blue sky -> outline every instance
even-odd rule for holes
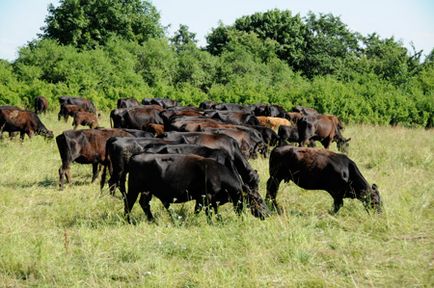
[[[164,26],[171,25],[168,29],[169,35],[178,29],[180,24],[186,24],[191,32],[195,32],[201,46],[205,46],[205,35],[218,25],[219,19],[225,24],[232,24],[236,18],[258,12],[263,12],[274,8],[291,10],[294,15],[298,13],[304,17],[309,10],[315,13],[331,13],[336,16],[340,16],[342,21],[353,31],[359,32],[365,35],[375,32],[384,38],[394,36],[396,40],[401,40],[405,46],[409,48],[412,41],[417,50],[424,49],[424,54],[428,54],[434,46],[434,0],[366,0],[362,1],[340,0],[203,0],[153,0],[152,2],[157,8],[161,16],[161,21]],[[58,4],[59,0],[0,0],[0,58],[12,61],[16,58],[18,49],[36,37],[44,23],[49,3]]]

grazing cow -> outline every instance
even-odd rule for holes
[[[106,154],[105,148],[107,139],[114,136],[125,137],[131,137],[133,134],[121,129],[99,129],[69,130],[65,131],[56,137],[56,141],[62,162],[59,172],[60,188],[63,190],[65,176],[68,183],[71,182],[70,166],[73,161],[82,164],[92,164],[93,169],[92,182],[98,177],[98,164],[105,164],[106,160],[105,156]]]
[[[130,108],[135,107],[140,105],[140,104],[137,99],[131,98],[121,98],[123,99],[118,99],[117,104],[117,108]]]
[[[37,96],[34,101],[34,105],[35,113],[38,114],[42,113],[46,113],[46,112],[48,108],[48,101],[45,97],[41,96]]]
[[[297,126],[293,126],[281,125],[278,130],[278,134],[279,142],[278,146],[282,146],[287,144],[288,143],[299,143],[299,137],[298,130]]]
[[[159,145],[148,148],[145,149],[146,153],[171,154],[192,154],[212,159],[226,166],[236,177],[240,177],[243,184],[243,190],[246,194],[248,202],[250,207],[254,207],[251,213],[260,213],[262,214],[257,216],[263,219],[268,215],[268,210],[263,200],[258,191],[258,182],[256,181],[252,182],[251,178],[252,170],[249,164],[239,162],[238,159],[234,162],[235,155],[229,155],[229,153],[222,149],[214,149],[199,145],[193,144],[170,144],[168,145]]]
[[[271,153],[269,163],[269,171],[270,177],[267,182],[267,190],[266,199],[272,202],[273,206],[279,211],[276,198],[280,182],[283,180],[286,182],[291,181],[302,188],[310,190],[325,190],[331,195],[334,200],[334,213],[337,213],[343,205],[343,198],[356,198],[363,202],[365,208],[375,208],[377,212],[381,212],[381,202],[380,195],[375,184],[370,186],[359,170],[355,163],[345,155],[332,152],[328,150],[303,147],[284,146],[276,147]]]
[[[260,125],[271,128],[272,129],[275,131],[277,131],[279,127],[279,126],[283,125],[290,126],[291,124],[288,119],[280,117],[262,116],[258,116],[255,118],[257,118],[260,124]]]
[[[92,113],[80,111],[78,113],[77,111],[74,115],[72,126],[74,126],[74,131],[79,125],[86,126],[87,126],[92,129],[97,127],[98,125],[98,120],[96,115]]]
[[[129,220],[129,214],[134,205],[139,194],[140,198],[139,202],[149,221],[153,221],[153,216],[150,209],[150,201],[153,195],[159,198],[165,208],[168,209],[171,203],[181,203],[196,199],[195,213],[199,212],[201,208],[200,204],[205,207],[206,214],[210,218],[209,206],[212,206],[216,215],[218,215],[218,206],[230,201],[233,202],[234,207],[238,214],[242,211],[243,205],[242,184],[237,177],[235,177],[227,167],[214,160],[195,155],[171,154],[153,154],[146,153],[132,156],[129,163],[128,193],[125,208],[125,212]]]
[[[67,121],[69,116],[74,117],[74,115],[78,112],[85,112],[86,110],[82,107],[78,105],[68,104],[63,104],[62,106],[61,104],[60,110],[58,114],[58,120],[59,120],[63,117],[65,122]]]
[[[2,138],[3,132],[9,132],[9,135],[14,132],[19,132],[21,141],[23,141],[26,133],[30,139],[34,135],[41,135],[47,138],[53,138],[53,132],[48,130],[38,117],[34,112],[22,110],[13,106],[4,106],[0,111],[0,138]]]
[[[299,135],[299,146],[304,146],[308,144],[312,147],[316,146],[315,145],[314,141],[320,141],[324,147],[324,148],[328,149],[332,142],[336,142],[338,150],[344,153],[348,153],[349,142],[352,138],[345,139],[341,133],[341,130],[343,130],[343,126],[340,120],[336,116],[332,115],[317,115],[315,116],[306,116],[297,122],[297,126]]]

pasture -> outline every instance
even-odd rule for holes
[[[156,198],[151,203],[156,223],[148,223],[138,203],[133,209],[134,225],[127,224],[124,218],[122,201],[109,195],[107,188],[100,193],[98,181],[91,184],[91,165],[72,164],[73,182],[59,192],[57,171],[61,163],[55,140],[47,141],[38,136],[30,140],[26,137],[22,145],[18,139],[11,141],[6,136],[0,144],[0,287],[42,286],[47,287],[401,287],[433,287],[434,281],[434,131],[376,126],[350,125],[344,130],[344,135],[351,138],[349,157],[355,161],[368,182],[377,184],[384,203],[384,213],[380,215],[366,213],[360,201],[345,199],[343,208],[336,215],[330,214],[333,200],[325,191],[305,191],[290,183],[280,185],[278,200],[284,210],[282,215],[275,214],[263,221],[254,218],[246,208],[241,218],[236,215],[231,204],[226,204],[219,209],[224,221],[208,224],[204,213],[194,216],[192,203],[171,205],[178,216],[172,219]],[[58,122],[55,113],[40,116],[43,123],[57,135],[71,127],[71,123]],[[250,162],[260,175],[260,194],[265,197],[265,185],[268,178],[268,159],[257,159]],[[109,127],[108,118],[102,118],[102,126]]]

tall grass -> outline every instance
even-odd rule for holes
[[[299,287],[367,287],[432,287],[434,283],[433,255],[434,247],[434,132],[427,130],[368,126],[349,126],[344,132],[345,136],[352,137],[350,155],[368,181],[378,185],[384,202],[385,212],[381,215],[368,214],[358,200],[344,200],[344,206],[337,215],[329,214],[333,200],[325,191],[306,191],[290,183],[281,185],[277,199],[284,210],[283,215],[273,215],[262,222],[246,212],[239,218],[228,203],[220,208],[224,221],[208,224],[204,215],[194,216],[192,203],[172,205],[179,218],[172,220],[157,199],[152,200],[152,209],[157,220],[155,224],[148,223],[138,204],[133,210],[135,225],[129,225],[124,221],[122,200],[109,196],[107,189],[100,193],[98,183],[91,184],[91,166],[74,164],[72,168],[73,182],[62,191],[58,191],[58,173],[60,159],[55,142],[36,137],[21,144],[18,139],[11,141],[6,137],[0,144],[0,286],[13,287],[39,286],[48,287]],[[260,192],[265,197],[265,184],[268,178],[268,159],[258,159],[251,162],[260,175]],[[42,115],[42,121],[57,134],[70,127],[70,123],[57,122],[54,114]],[[103,119],[103,125],[108,126],[108,119]]]

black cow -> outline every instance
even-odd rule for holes
[[[222,149],[209,148],[209,147],[193,144],[171,144],[167,145],[159,145],[144,149],[146,153],[171,154],[192,154],[212,159],[226,166],[236,177],[240,177],[243,184],[243,191],[246,192],[247,199],[250,207],[254,207],[251,213],[260,213],[259,217],[263,219],[269,214],[263,200],[258,191],[258,181],[251,181],[252,174],[257,176],[256,172],[251,168],[249,163],[242,161],[242,164],[238,158],[240,155],[231,155],[226,151]]]
[[[365,208],[374,208],[381,213],[381,200],[380,195],[375,184],[371,186],[362,175],[355,163],[345,155],[332,152],[328,150],[303,147],[283,146],[277,147],[271,152],[269,163],[269,171],[270,177],[267,182],[267,189],[266,200],[270,201],[277,210],[280,211],[276,202],[276,198],[280,182],[284,180],[285,182],[292,181],[302,188],[310,190],[325,190],[331,195],[334,200],[334,213],[337,213],[343,205],[343,198],[356,198],[363,202]]]
[[[34,99],[34,106],[35,112],[36,114],[45,113],[48,109],[48,101],[45,97],[41,96],[39,96]]]
[[[12,106],[3,106],[0,110],[0,140],[2,137],[3,132],[9,132],[10,137],[13,132],[19,132],[21,141],[23,141],[26,133],[30,139],[34,135],[41,135],[47,138],[53,138],[53,132],[48,130],[38,117],[34,112],[22,110],[16,107]]]
[[[287,144],[288,143],[298,143],[299,141],[299,137],[298,130],[297,126],[280,125],[278,129],[279,146],[282,146]]]
[[[150,201],[153,195],[160,199],[166,209],[168,209],[171,203],[182,203],[192,200],[196,200],[195,212],[199,212],[202,204],[205,208],[206,214],[210,218],[209,206],[212,206],[216,215],[218,215],[218,206],[231,201],[237,213],[241,213],[243,206],[242,184],[237,177],[235,177],[227,167],[214,160],[194,155],[172,154],[153,154],[146,153],[132,156],[129,163],[129,173],[127,201],[125,207],[125,212],[129,221],[129,214],[134,205],[139,194],[141,194],[139,202],[149,221],[153,221],[153,216],[150,209]]]
[[[117,104],[117,108],[129,108],[139,106],[140,104],[137,99],[131,98],[120,98],[122,99],[118,99]]]

